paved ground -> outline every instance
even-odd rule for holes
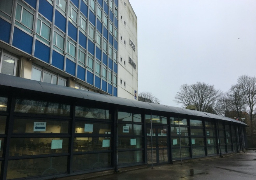
[[[173,164],[155,166],[152,170],[151,167],[142,169],[118,173],[110,175],[103,176],[95,178],[89,178],[95,180],[239,180],[243,179],[248,180],[256,180],[256,150],[249,150],[244,153],[240,153],[224,156],[223,158],[217,157],[210,157],[199,159],[195,159],[183,162],[181,166],[180,161]],[[194,169],[194,176],[190,176],[190,169]],[[77,178],[73,177],[72,179],[85,179],[83,178]],[[86,177],[86,175],[83,176]]]

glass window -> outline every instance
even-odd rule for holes
[[[97,7],[97,14],[100,20],[102,19],[102,10],[98,5]]]
[[[143,161],[143,155],[142,151],[126,151],[124,152],[118,152],[118,164],[125,164],[138,163],[142,163]]]
[[[215,136],[215,130],[207,129],[206,130],[206,136]]]
[[[74,42],[70,40],[68,40],[67,43],[67,49],[66,50],[68,54],[72,57],[76,57],[76,46]]]
[[[95,67],[96,74],[100,75],[101,70],[101,66],[97,61],[96,65],[96,69]]]
[[[110,119],[110,117],[109,110],[93,108],[89,108],[80,106],[76,106],[75,112],[75,116],[78,117],[90,118],[97,119]]]
[[[83,31],[86,32],[87,26],[86,27],[86,22],[85,17],[84,19],[81,15],[80,17],[80,26]]]
[[[174,136],[188,136],[188,128],[186,127],[171,127],[171,135]]]
[[[101,46],[101,36],[98,32],[97,35],[96,41],[99,46],[100,48]]]
[[[118,15],[118,11],[117,8],[115,8],[114,13],[114,14],[117,18]]]
[[[105,80],[107,76],[107,72],[106,68],[102,68],[102,76]]]
[[[4,138],[0,138],[0,158],[1,158],[3,154],[4,142]],[[0,165],[1,165],[1,161],[0,160]],[[1,167],[1,166],[0,166],[0,167]]]
[[[10,20],[11,20],[12,8],[13,1],[7,0],[1,0],[0,3],[0,15],[1,15],[6,18]]]
[[[69,131],[69,121],[50,120],[46,119],[48,120],[37,119],[39,120],[31,119],[15,119],[14,122],[13,133],[68,133]]]
[[[103,43],[103,49],[106,53],[107,51],[107,42],[104,38]]]
[[[43,82],[51,83],[51,74],[50,74],[46,72],[44,72],[43,75]]]
[[[10,160],[8,161],[7,178],[8,179],[18,179],[30,177],[49,176],[54,176],[59,174],[63,174],[67,173],[67,156],[62,156],[64,157],[50,157],[44,158],[30,159]],[[14,173],[12,172],[16,172],[19,171],[23,173]],[[51,167],[51,169],[48,168]]]
[[[118,140],[118,149],[127,149],[142,148],[142,138],[140,137],[136,138],[128,137],[119,137]]]
[[[17,25],[26,31],[30,33],[32,33],[33,28],[34,12],[34,11],[30,9],[27,5],[20,1],[17,3],[16,12],[16,17],[15,15],[16,25]]]
[[[176,137],[178,138],[172,138],[171,143],[172,147],[189,146],[189,139],[187,138],[182,138]]]
[[[152,123],[156,123],[167,124],[167,118],[162,116],[152,115]],[[147,123],[151,123],[151,115],[145,115],[146,124]]]
[[[62,78],[58,77],[58,85],[65,86],[66,86],[66,80]]]
[[[205,148],[203,147],[193,147],[192,150],[192,155],[195,156],[205,156]]]
[[[0,134],[5,134],[6,122],[6,116],[0,116]],[[2,103],[0,100],[0,102],[2,106]],[[0,99],[1,100],[1,97]],[[1,107],[0,108],[1,110]]]
[[[213,145],[215,145],[216,144],[215,140],[216,142],[215,138],[207,138],[207,144],[208,146]]]
[[[114,75],[113,79],[113,83],[116,87],[117,83],[117,76]]]
[[[171,124],[176,126],[183,125],[187,125],[187,119],[178,118],[174,117],[171,117],[170,120],[171,120]]]
[[[57,103],[45,101],[40,101],[24,99],[17,99],[16,101],[15,108],[15,112],[23,113],[27,113],[44,114],[61,115],[65,116],[69,116],[70,112],[70,105]]]
[[[114,51],[113,54],[113,58],[116,63],[117,57],[117,51]]]
[[[88,58],[87,67],[91,70],[93,70],[93,57],[92,56],[88,56]]]
[[[89,134],[98,135],[100,134],[111,135],[111,124],[109,123],[99,123],[91,122],[79,121],[75,123],[75,133],[82,134]],[[101,117],[104,118],[106,117]],[[107,117],[106,118],[107,120]]]
[[[94,0],[89,0],[90,2],[90,7],[94,12],[95,8]]]
[[[190,156],[189,148],[181,148],[181,150],[179,149],[172,149],[172,157],[173,159],[177,159],[182,158],[182,159],[187,158],[191,157]]]
[[[32,67],[32,71],[31,80],[41,81],[42,71],[41,70],[34,67]]]
[[[114,36],[117,40],[117,29],[114,29]]]
[[[66,12],[66,0],[57,0],[57,2],[56,3],[58,8],[64,12]]]
[[[109,3],[110,10],[112,10],[113,6],[113,4],[112,0],[110,0]]]
[[[107,14],[106,16],[104,12],[103,23],[105,27],[108,27],[108,19]]]
[[[3,56],[1,64],[1,71],[0,71],[3,75],[4,74],[15,76],[16,74],[16,69],[17,59],[12,56],[8,54],[3,54]]]
[[[208,147],[207,148],[207,153],[208,155],[217,154],[217,152],[216,147],[212,146]]]
[[[50,44],[50,30],[51,24],[47,21],[40,17],[37,20],[37,38],[48,44]]]
[[[98,151],[111,150],[111,145],[110,147],[111,141],[110,137],[76,137],[74,141],[74,151],[77,152],[83,152],[94,151]],[[106,141],[109,145],[105,145]]]
[[[204,146],[204,138],[191,138],[191,145],[194,146]]]
[[[214,122],[215,121],[205,121],[205,127],[210,128],[214,128],[215,127]]]
[[[85,61],[86,55],[80,48],[79,53],[79,64],[83,66],[85,66]]]
[[[111,71],[108,71],[108,82],[112,82],[112,75]]]
[[[202,124],[202,121],[200,120],[190,120],[190,126],[200,126],[201,128]]]
[[[108,53],[110,58],[112,59],[112,52],[113,50],[111,46],[109,46]]]
[[[71,22],[74,21],[72,22],[76,24],[77,20],[77,10],[72,6],[70,6],[69,11],[69,15],[70,19],[69,19]]]
[[[203,129],[192,129],[191,127],[191,136],[204,136]]]
[[[109,24],[109,31],[112,35],[113,31],[113,26],[110,22]]]
[[[54,34],[54,38],[53,45],[54,43],[54,48],[60,52],[63,53],[64,47],[64,37],[55,31]]]
[[[94,39],[94,27],[91,25],[89,25],[89,37],[92,39]]]

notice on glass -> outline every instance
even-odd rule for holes
[[[211,143],[210,139],[206,140],[208,141],[208,144],[212,144]]]
[[[130,139],[130,145],[136,145],[136,139]]]
[[[62,146],[63,140],[52,140],[51,145],[51,149],[62,149]]]
[[[191,139],[191,143],[194,144],[195,144],[195,139]]]
[[[129,126],[123,126],[123,133],[129,133]]]
[[[102,147],[110,147],[110,140],[108,138],[107,140],[103,140],[102,143]]]
[[[173,139],[173,145],[177,145],[177,139]]]
[[[93,124],[85,124],[84,131],[85,132],[93,132]]]
[[[34,122],[34,131],[46,131],[46,122]]]

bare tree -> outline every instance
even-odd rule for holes
[[[214,113],[215,103],[216,105],[217,100],[220,95],[220,92],[214,88],[214,86],[199,82],[198,82],[195,84],[189,85],[185,84],[181,86],[180,92],[177,93],[175,99],[178,101],[176,102],[183,104],[185,108],[186,107],[190,105],[194,105],[198,111],[209,112]]]
[[[153,93],[147,92],[141,92],[140,94],[139,92],[138,100],[140,101],[152,103],[156,103],[159,104],[160,102],[158,98],[153,95],[151,94]]]

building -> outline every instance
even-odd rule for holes
[[[137,101],[91,92],[69,88],[7,75],[0,74],[0,175],[0,179],[49,179],[61,177],[74,176],[97,171],[116,171],[121,168],[139,165],[172,163],[174,161],[239,152],[245,148],[245,123],[229,118],[202,112]]]
[[[128,0],[12,0],[0,0],[0,73],[53,84],[105,94],[132,99],[136,99],[138,87],[137,50],[137,22],[135,13],[134,13]]]

